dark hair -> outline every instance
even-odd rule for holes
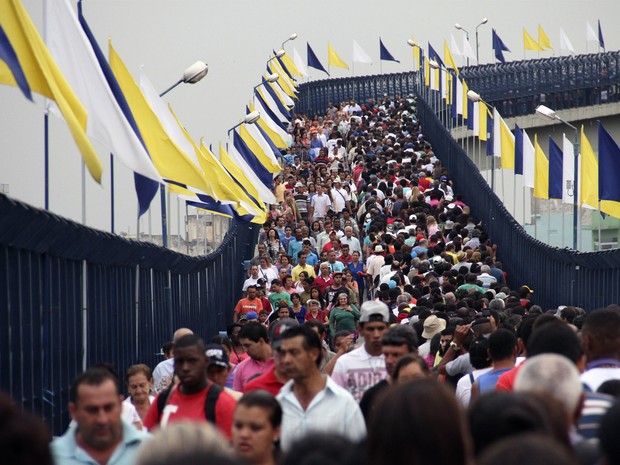
[[[168,341],[163,344],[161,350],[166,356],[170,356],[170,355],[174,348],[174,342],[172,341]]]
[[[478,462],[481,465],[520,465],[524,464],[533,465],[577,465],[578,461],[568,451],[555,441],[549,441],[549,439],[540,437],[534,434],[522,434],[512,437],[508,437],[499,441],[488,449],[482,456]]]
[[[488,367],[491,365],[491,360],[488,354],[488,350],[489,344],[488,338],[484,335],[480,335],[474,339],[469,347],[469,352],[470,362],[475,369],[480,369]]]
[[[254,342],[258,342],[262,338],[267,344],[269,341],[268,335],[266,327],[259,323],[254,321],[252,321],[242,326],[238,336],[240,340],[241,338],[248,339]]]
[[[587,315],[583,324],[582,332],[584,343],[584,347],[588,352],[588,356],[589,360],[599,358],[617,358],[620,351],[620,314],[612,310],[604,309],[598,309],[591,312]]]
[[[358,465],[363,462],[362,449],[350,439],[337,433],[315,432],[311,431],[301,437],[294,442],[284,457],[280,465]]]
[[[574,363],[578,362],[583,353],[579,339],[574,331],[565,323],[557,319],[553,321],[536,328],[528,341],[527,352],[528,357],[532,357],[544,353],[552,353],[562,355],[566,357]]]
[[[411,364],[417,364],[421,369],[427,376],[431,374],[431,372],[426,362],[423,358],[416,354],[407,354],[399,359],[394,368],[393,377],[394,380],[398,380],[400,375],[400,371],[405,367]]]
[[[517,339],[514,333],[507,329],[500,328],[489,335],[489,351],[490,355],[493,360],[503,360],[508,358],[514,354],[514,350],[517,344]]]
[[[177,340],[175,344],[175,350],[183,348],[192,347],[197,347],[201,353],[205,353],[205,343],[203,339],[193,334],[189,334],[184,336]]]
[[[226,336],[216,335],[212,337],[211,342],[219,345],[224,346],[229,349],[230,353],[231,351],[232,353],[233,349],[232,343],[229,337]]]
[[[302,323],[306,326],[310,327],[311,329],[313,328],[317,328],[319,332],[319,335],[325,335],[327,332],[325,325],[320,322],[316,320],[309,320]]]
[[[285,340],[294,338],[300,336],[303,338],[303,346],[305,350],[309,351],[312,349],[318,349],[318,356],[316,362],[317,368],[320,364],[322,359],[322,347],[320,339],[317,333],[308,326],[302,325],[298,325],[288,328],[282,335],[281,340]]]
[[[0,447],[3,463],[26,465],[54,465],[49,445],[51,434],[43,422],[38,418],[21,410],[8,395],[0,392]]]
[[[79,386],[83,384],[93,386],[99,386],[108,380],[112,380],[116,388],[116,393],[120,394],[119,378],[105,368],[94,367],[88,369],[80,374],[73,380],[70,393],[70,398],[71,402],[76,403]]]
[[[397,325],[388,329],[381,340],[383,346],[399,346],[406,344],[409,352],[415,352],[420,344],[416,332],[410,326],[404,325]]]
[[[553,438],[570,448],[568,429],[565,417],[564,408],[557,400],[545,395],[531,392],[523,393],[500,391],[492,391],[473,401],[468,412],[468,419],[476,457],[489,446],[505,437],[529,432],[543,435],[547,438]]]
[[[371,465],[418,464],[449,465],[464,465],[470,463],[470,443],[461,411],[453,393],[443,384],[433,379],[423,379],[390,386],[371,416],[369,424],[366,454],[366,464]],[[449,447],[442,446],[449,443]]]
[[[268,411],[269,415],[269,420],[272,427],[276,428],[280,426],[282,421],[282,409],[280,405],[273,395],[269,392],[264,390],[254,390],[243,395],[237,402],[237,407],[242,405],[248,407],[258,407]]]
[[[600,425],[599,434],[600,446],[604,455],[607,459],[607,463],[614,464],[620,463],[620,441],[618,441],[618,431],[620,428],[620,403],[617,402],[609,408],[603,417]]]

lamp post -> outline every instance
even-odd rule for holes
[[[469,101],[476,102],[483,102],[485,105],[493,110],[495,110],[494,106],[483,100],[479,94],[472,90],[467,91],[467,97]],[[491,188],[494,193],[495,177],[495,156],[493,156],[491,162]],[[488,138],[487,143],[488,145]]]
[[[284,49],[282,49],[276,52],[275,52],[274,56],[270,57],[267,61],[267,63],[277,58],[280,58],[286,53]]]
[[[488,18],[484,17],[481,21],[476,27],[475,29],[476,41],[476,56],[477,64],[479,64],[479,47],[478,32],[478,28],[488,22]]]
[[[198,82],[208,74],[208,65],[201,61],[198,61],[185,69],[181,78],[171,86],[161,93],[160,98],[182,83],[194,84]],[[167,220],[166,209],[166,189],[165,184],[161,184],[160,187],[161,211],[162,231],[162,243],[163,247],[168,248]]]
[[[260,113],[257,111],[253,111],[244,116],[244,117],[241,121],[232,127],[228,130],[228,135],[236,128],[242,125],[243,124],[253,124],[257,122],[260,117]]]
[[[289,41],[291,41],[296,40],[298,36],[297,33],[293,33],[284,41],[283,41],[281,45],[281,49],[284,49],[284,45]]]
[[[578,177],[578,171],[579,147],[580,143],[579,138],[579,131],[576,127],[563,119],[553,110],[543,105],[539,105],[536,109],[536,113],[553,120],[556,120],[571,128],[574,133],[573,149],[574,161],[574,178],[572,188],[573,194],[573,249],[578,250],[577,246],[578,242],[578,202],[579,198]],[[572,186],[565,186],[569,189]]]
[[[412,39],[408,39],[407,42],[408,45],[413,48],[418,48],[418,49],[423,55],[423,50],[416,41]],[[418,69],[418,88],[419,86],[420,87],[419,83],[422,81],[419,79],[420,69]],[[421,89],[419,87],[419,92],[421,93]],[[415,62],[414,65],[415,67]]]
[[[454,26],[457,30],[461,30],[466,34],[466,38],[469,43],[469,32],[458,23],[455,23]],[[467,57],[467,66],[469,66],[469,57]]]
[[[265,82],[272,83],[276,82],[279,78],[279,74],[275,73],[274,73],[265,77],[263,81],[253,87],[253,91],[255,91],[260,86],[265,84]]]

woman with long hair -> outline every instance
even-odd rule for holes
[[[282,243],[279,238],[278,232],[274,227],[270,227],[267,232],[267,236],[264,242],[267,251],[271,259],[272,263],[277,263],[278,260],[281,253],[285,253]]]
[[[354,278],[353,273],[350,268],[346,268],[343,273],[343,283],[347,289],[348,289],[352,292],[354,296],[353,303],[358,306],[361,304],[360,299],[359,286]]]
[[[365,288],[366,270],[366,265],[360,260],[361,256],[359,251],[355,251],[351,254],[353,258],[351,262],[347,264],[347,268],[351,273],[353,278],[357,284],[358,303],[362,303]]]
[[[319,302],[321,310],[325,310],[326,306],[322,291],[321,291],[320,287],[316,286],[312,286],[310,291],[311,297],[311,299],[317,300]]]
[[[301,298],[299,294],[295,293],[290,296],[291,300],[293,304],[291,309],[294,314],[297,320],[301,325],[305,320],[305,316],[307,311],[306,307],[301,304]]]

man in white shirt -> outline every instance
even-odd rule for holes
[[[359,403],[365,391],[369,388],[387,377],[387,374],[381,341],[386,331],[390,320],[389,309],[384,303],[377,301],[365,301],[361,307],[361,316],[359,322],[359,333],[364,339],[364,344],[358,348],[340,357],[336,363],[332,376],[335,382],[349,391]]]
[[[174,358],[170,358],[159,363],[153,371],[153,389],[156,394],[166,389],[171,384],[174,373]],[[176,342],[184,336],[193,334],[192,330],[185,328],[180,328],[173,334],[173,342]]]
[[[362,256],[362,252],[361,245],[359,239],[353,236],[353,228],[350,226],[346,226],[344,230],[345,236],[341,238],[341,244],[345,244],[349,245],[349,249],[351,254],[357,250]]]
[[[334,181],[334,187],[331,191],[333,203],[334,211],[340,215],[344,209],[350,210],[350,198],[348,192],[342,188],[341,180],[337,177]]]
[[[332,204],[329,196],[325,194],[322,186],[317,184],[317,194],[313,196],[310,207],[309,216],[314,220],[324,219],[326,216],[329,209]]]
[[[286,452],[296,440],[303,439],[309,432],[334,433],[340,434],[356,442],[364,438],[367,432],[361,410],[353,398],[346,390],[339,386],[328,376],[322,374],[319,368],[322,356],[322,347],[319,335],[308,326],[301,325],[292,327],[285,331],[278,349],[286,375],[292,378],[281,389],[277,399],[282,407],[283,415],[280,441],[282,449]]]

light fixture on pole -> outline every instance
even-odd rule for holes
[[[252,111],[244,116],[244,118],[237,124],[228,130],[228,135],[236,128],[242,125],[243,124],[253,124],[257,122],[260,117],[260,113],[257,111]]]
[[[279,74],[275,73],[274,73],[265,77],[263,81],[253,87],[253,91],[260,86],[265,84],[265,82],[272,83],[276,82],[279,78]]]
[[[298,36],[297,33],[293,33],[281,44],[281,48],[284,49],[284,45],[289,41],[291,41],[296,40]]]
[[[197,61],[189,67],[184,71],[182,77],[175,83],[160,94],[160,97],[166,94],[180,84],[185,83],[194,84],[198,82],[207,75],[208,71],[208,65],[201,61]]]
[[[457,30],[461,30],[465,33],[467,41],[469,42],[469,32],[458,23],[455,23],[454,26]],[[467,57],[467,66],[469,66],[469,57]]]
[[[412,39],[408,39],[406,43],[411,47],[414,48],[418,48],[418,49],[421,53],[423,56],[423,51],[422,49],[416,41]],[[418,68],[418,75],[417,80],[419,92],[420,92],[421,88],[420,89],[421,84],[421,80],[419,77],[420,70]],[[414,62],[414,70],[415,68],[415,60]],[[422,63],[418,63],[419,67]],[[421,62],[421,57],[420,60]]]
[[[183,73],[182,78],[168,88],[159,95],[161,97],[163,96],[182,83],[194,84],[198,82],[206,76],[208,72],[208,65],[201,61],[197,61],[186,69]],[[161,184],[160,187],[161,211],[162,229],[162,243],[163,247],[168,248],[167,220],[166,209],[166,189],[165,184]]]
[[[484,17],[482,20],[476,27],[475,29],[476,43],[476,54],[477,64],[479,64],[479,45],[478,32],[478,28],[488,22],[488,18]]]
[[[536,109],[536,113],[550,119],[558,121],[571,128],[574,133],[573,147],[574,163],[574,178],[572,186],[566,186],[568,188],[572,187],[573,205],[573,249],[577,251],[578,237],[578,213],[579,191],[578,187],[579,153],[579,131],[576,127],[563,119],[552,109],[543,105],[539,105]]]
[[[483,100],[479,94],[472,90],[469,90],[466,95],[469,101],[475,102],[481,102],[485,104],[485,105],[493,110],[495,110],[494,106]],[[493,156],[491,162],[491,188],[494,193],[495,175],[495,156]],[[489,143],[487,138],[486,144]]]
[[[280,58],[286,53],[284,49],[280,49],[282,50],[277,51],[274,56],[269,58],[267,62],[268,63],[273,60],[277,58]]]

